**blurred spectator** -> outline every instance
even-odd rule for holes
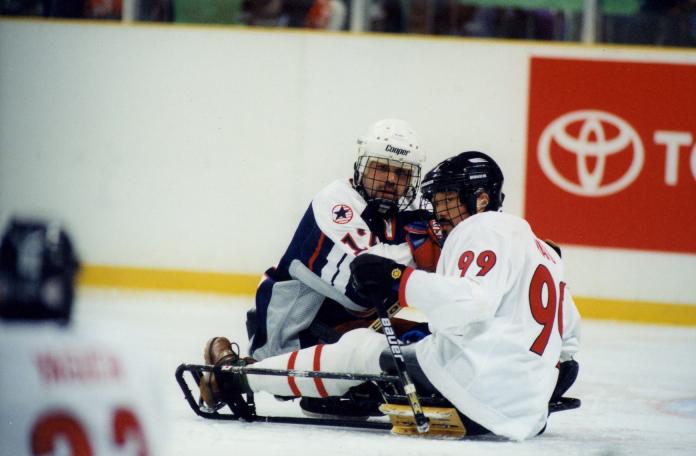
[[[135,19],[141,21],[152,21],[165,22],[173,20],[173,16],[171,0],[137,0],[136,16]]]
[[[249,25],[256,26],[274,27],[279,26],[289,26],[292,12],[289,12],[287,6],[283,0],[245,0],[242,7],[242,23]]]
[[[122,0],[84,0],[84,13],[82,17],[96,19],[121,19],[122,15]]]
[[[428,0],[411,0],[409,3],[407,19],[407,30],[410,33],[425,34],[431,33],[433,21],[434,12],[437,6]]]
[[[546,10],[539,10],[516,8],[499,8],[499,21],[496,36],[502,38],[548,40],[553,39],[553,33],[554,19],[553,14]]]
[[[602,41],[617,43],[669,46],[696,46],[696,0],[642,0],[639,11],[632,15],[606,15],[602,22]]]
[[[554,39],[554,31],[557,18],[552,10],[544,9],[531,9],[507,7],[479,7],[462,4],[448,0],[410,0],[407,15],[407,29],[409,33],[490,37],[522,39],[550,40]]]
[[[84,17],[85,4],[86,0],[43,0],[42,2],[44,6],[44,16],[70,18],[79,18]]]
[[[373,0],[369,3],[368,10],[369,31],[393,33],[400,33],[406,31],[406,27],[405,12],[401,0]]]
[[[85,0],[0,0],[0,13],[6,15],[35,16],[57,17],[68,18],[79,18],[84,17]]]
[[[643,0],[641,7],[641,14],[653,22],[653,26],[645,29],[649,34],[648,42],[654,44],[669,46],[696,46],[696,30],[694,30],[693,21],[696,14],[696,0]]]
[[[340,0],[245,0],[243,7],[242,23],[253,26],[278,27],[290,27],[339,30],[345,28],[347,12],[345,4]]]
[[[345,27],[347,10],[343,1],[337,0],[315,0],[305,16],[305,26],[309,28],[333,30],[341,30]]]
[[[0,0],[0,14],[72,18],[123,19],[124,8],[128,10],[128,18],[143,21],[171,21],[189,23],[243,24],[251,26],[304,28],[346,31],[349,17],[355,2],[351,0]],[[559,2],[557,9],[536,9],[507,6],[495,6],[498,2],[491,2],[491,6],[477,6],[462,0],[366,0],[366,29],[373,32],[429,34],[521,39],[577,41],[580,36],[582,12],[562,9],[565,2]],[[696,47],[696,0],[632,0],[624,2],[613,1],[604,6],[604,2],[599,2],[599,22],[598,42]]]
[[[68,18],[118,19],[120,19],[122,14],[122,0],[0,0],[0,13],[10,15],[38,16]]]
[[[0,14],[6,15],[23,16],[40,16],[44,15],[44,1],[40,0],[0,0]]]

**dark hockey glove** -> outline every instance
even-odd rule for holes
[[[385,225],[385,220],[389,220],[398,213],[398,208],[395,202],[389,200],[376,198],[369,201],[366,207],[361,214],[361,216],[367,225],[371,232],[375,234],[383,242],[387,241],[384,237]]]
[[[435,272],[441,251],[441,244],[442,236],[440,227],[434,219],[413,222],[405,226],[406,235],[406,239],[418,269]]]
[[[374,198],[367,203],[366,207],[361,215],[364,219],[366,217],[370,219],[386,219],[395,215],[398,211],[398,206],[394,201],[378,198]]]
[[[351,275],[350,281],[353,288],[359,296],[370,302],[379,301],[382,305],[394,302],[398,299],[398,293],[401,277],[406,267],[393,261],[394,260],[371,254],[361,254],[350,263]]]
[[[551,397],[551,402],[559,400],[574,383],[578,375],[579,369],[579,364],[574,360],[560,362],[559,369],[559,376],[554,390]]]

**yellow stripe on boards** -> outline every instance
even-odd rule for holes
[[[685,305],[636,301],[574,297],[575,302],[582,317],[589,319],[614,320],[642,323],[663,324],[691,326],[696,326],[696,305]]]
[[[78,280],[78,285],[83,286],[142,289],[215,293],[238,295],[253,295],[261,279],[261,275],[241,274],[176,270],[105,266],[101,265],[83,265]]]
[[[262,275],[212,272],[124,267],[97,265],[83,265],[78,280],[80,286],[196,292],[254,296]],[[696,305],[690,305],[580,297],[574,296],[575,301],[582,317],[588,319],[612,320],[642,323],[696,326]]]

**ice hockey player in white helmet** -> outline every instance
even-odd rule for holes
[[[376,320],[375,311],[350,287],[350,264],[357,255],[368,252],[390,258],[398,262],[418,267],[434,269],[439,251],[438,239],[429,224],[433,222],[432,215],[414,205],[421,177],[421,168],[426,156],[419,136],[407,122],[397,119],[384,119],[373,124],[365,135],[359,138],[353,177],[336,180],[318,192],[304,214],[288,247],[277,265],[267,270],[263,281],[257,289],[255,307],[247,314],[247,326],[250,343],[249,355],[258,360],[322,343],[336,342],[344,332],[356,327],[367,327]],[[208,342],[205,351],[206,363],[213,364],[222,357],[216,347],[226,341],[219,338]],[[396,319],[404,325],[398,329],[404,333],[412,329],[415,323]],[[205,377],[201,383],[202,391],[206,391],[209,378]],[[422,330],[427,331],[427,326],[421,325]]]
[[[432,334],[410,345],[396,347],[382,335],[363,327],[349,331],[336,343],[305,348],[283,355],[267,358],[254,364],[249,372],[237,371],[227,377],[227,388],[247,395],[262,391],[278,395],[300,395],[304,397],[338,397],[360,384],[362,380],[319,378],[285,377],[251,374],[251,370],[277,369],[370,375],[389,373],[395,368],[395,357],[400,357],[416,387],[403,390],[426,397],[442,396],[456,409],[465,435],[492,434],[516,440],[523,440],[537,435],[545,429],[552,402],[557,400],[575,381],[579,366],[573,358],[579,347],[580,317],[565,281],[562,259],[557,251],[535,235],[525,220],[501,212],[503,175],[498,165],[486,154],[470,150],[439,164],[425,176],[422,188],[423,197],[432,207],[446,235],[436,272],[417,270],[396,260],[368,253],[358,256],[351,264],[351,281],[357,294],[383,308],[393,301],[420,309],[427,317]],[[223,362],[233,366],[244,366],[249,362],[232,353]]]
[[[67,232],[57,224],[33,220],[12,219],[5,231],[0,244],[0,358],[3,364],[0,375],[0,454],[17,456],[44,454],[119,455],[127,451],[153,455],[163,454],[163,424],[154,376],[149,370],[149,365],[98,334],[86,330],[76,331],[71,324],[78,260]]]
[[[381,199],[388,206],[392,205],[404,210],[414,201],[420,180],[421,167],[425,159],[425,154],[421,148],[421,141],[413,129],[404,121],[397,119],[386,119],[373,124],[365,136],[358,139],[358,154],[354,167],[353,187],[358,190],[367,201]],[[391,174],[383,172],[391,169]]]

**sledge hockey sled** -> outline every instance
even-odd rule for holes
[[[260,422],[302,424],[384,430],[389,430],[396,435],[416,435],[443,438],[461,439],[468,434],[457,410],[443,396],[419,396],[425,415],[429,420],[430,428],[427,433],[419,433],[417,429],[415,419],[398,376],[384,375],[371,375],[309,371],[266,369],[243,366],[182,364],[176,370],[175,377],[189,406],[197,415],[207,419],[220,420],[241,420],[249,422]],[[208,372],[222,380],[227,375],[241,374],[352,380],[358,380],[371,383],[376,386],[381,396],[371,408],[379,410],[383,416],[389,417],[389,422],[348,417],[326,418],[267,416],[257,414],[253,394],[222,391],[220,402],[211,408],[194,396],[190,384],[197,386],[204,372]],[[549,404],[549,414],[579,408],[582,402],[578,399],[565,397]],[[357,401],[350,392],[341,399]]]

